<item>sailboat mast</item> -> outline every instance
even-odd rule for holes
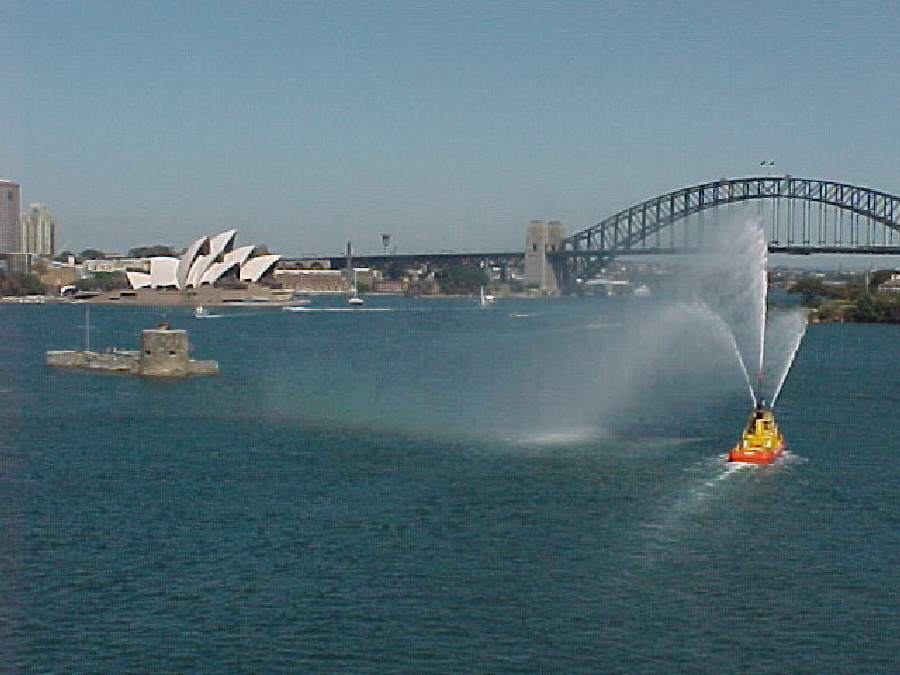
[[[355,292],[355,281],[352,262],[352,242],[348,240],[346,250],[346,261],[347,279],[351,294]]]

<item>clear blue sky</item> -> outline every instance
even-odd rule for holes
[[[779,171],[797,176],[845,181],[900,194],[900,4],[896,0],[806,1],[439,2],[135,1],[0,0],[0,176],[21,182],[23,203],[45,202],[58,217],[61,243],[77,250],[90,246],[114,250],[159,242],[181,247],[199,235],[237,227],[241,243],[265,243],[282,254],[338,253],[349,238],[359,251],[378,250],[381,232],[391,232],[399,251],[520,248],[528,219],[560,219],[571,233],[621,208],[672,189],[725,176],[753,175],[761,159],[774,159]]]

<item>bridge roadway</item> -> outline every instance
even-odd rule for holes
[[[792,255],[833,254],[871,255],[900,255],[900,246],[875,246],[857,245],[849,246],[845,245],[781,244],[771,241],[768,245],[768,253],[774,253]],[[630,249],[619,251],[617,257],[625,257],[639,255],[689,254],[700,252],[701,247],[638,247]],[[565,259],[579,257],[597,257],[609,252],[602,250],[564,250],[553,253],[548,253],[548,259]]]
[[[393,263],[414,264],[432,263],[437,265],[458,264],[470,263],[474,261],[482,262],[503,261],[516,261],[524,259],[524,251],[505,251],[501,252],[461,252],[420,253],[374,254],[370,255],[354,253],[352,259],[355,265],[383,268]],[[339,256],[325,256],[284,259],[285,263],[289,264],[294,261],[315,259],[329,261],[331,269],[340,269],[346,267],[346,255]]]
[[[463,264],[475,262],[491,262],[508,263],[522,261],[525,255],[524,251],[499,251],[497,252],[451,252],[429,253],[365,254],[354,254],[353,261],[361,266],[374,267],[382,269],[393,263],[410,264],[433,264],[437,266],[451,264]],[[900,246],[858,246],[795,244],[784,245],[772,242],[767,246],[770,253],[795,255],[830,254],[875,255],[900,255]],[[637,247],[620,253],[621,257],[648,255],[688,254],[697,252],[697,247]],[[548,258],[595,257],[605,252],[597,250],[563,250],[548,254]],[[328,260],[331,269],[340,269],[346,266],[346,256],[315,257],[320,260]],[[309,260],[311,257],[285,259],[284,262],[289,264],[295,260]]]

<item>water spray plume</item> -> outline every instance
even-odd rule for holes
[[[764,356],[767,279],[766,269],[767,249],[765,234],[758,217],[746,218],[736,218],[723,222],[708,246],[702,251],[696,267],[698,292],[703,301],[724,323],[731,334],[750,389],[753,405],[760,399],[761,383],[758,379],[755,385],[749,374],[763,372]]]
[[[742,356],[733,332],[728,325],[719,314],[710,309],[705,303],[695,301],[695,309],[706,315],[706,319],[715,329],[719,331],[725,341],[732,347],[738,364],[745,379],[753,406],[757,404],[757,398],[750,375]]]
[[[695,304],[702,304],[715,318],[716,330],[728,334],[746,380],[753,405],[765,400],[774,406],[805,332],[805,314],[800,310],[766,312],[768,287],[766,265],[768,252],[765,234],[759,217],[739,218],[724,221],[709,245],[702,251],[694,270]]]
[[[773,407],[785,382],[804,335],[807,325],[806,314],[802,309],[798,309],[773,311],[768,316],[766,337],[768,358],[767,363],[770,381],[775,385],[770,399]]]

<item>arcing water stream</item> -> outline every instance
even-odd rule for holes
[[[805,314],[801,308],[767,312],[767,277],[766,272],[767,248],[764,231],[758,218],[738,218],[723,222],[712,243],[701,255],[697,267],[697,295],[711,312],[718,317],[731,334],[737,358],[740,362],[749,387],[753,404],[766,399],[772,406],[780,392],[805,331],[806,323]]]
[[[766,330],[766,350],[767,358],[764,371],[763,382],[770,382],[774,385],[769,399],[770,403],[773,407],[782,388],[806,330],[806,314],[801,310],[776,311],[768,312]]]

